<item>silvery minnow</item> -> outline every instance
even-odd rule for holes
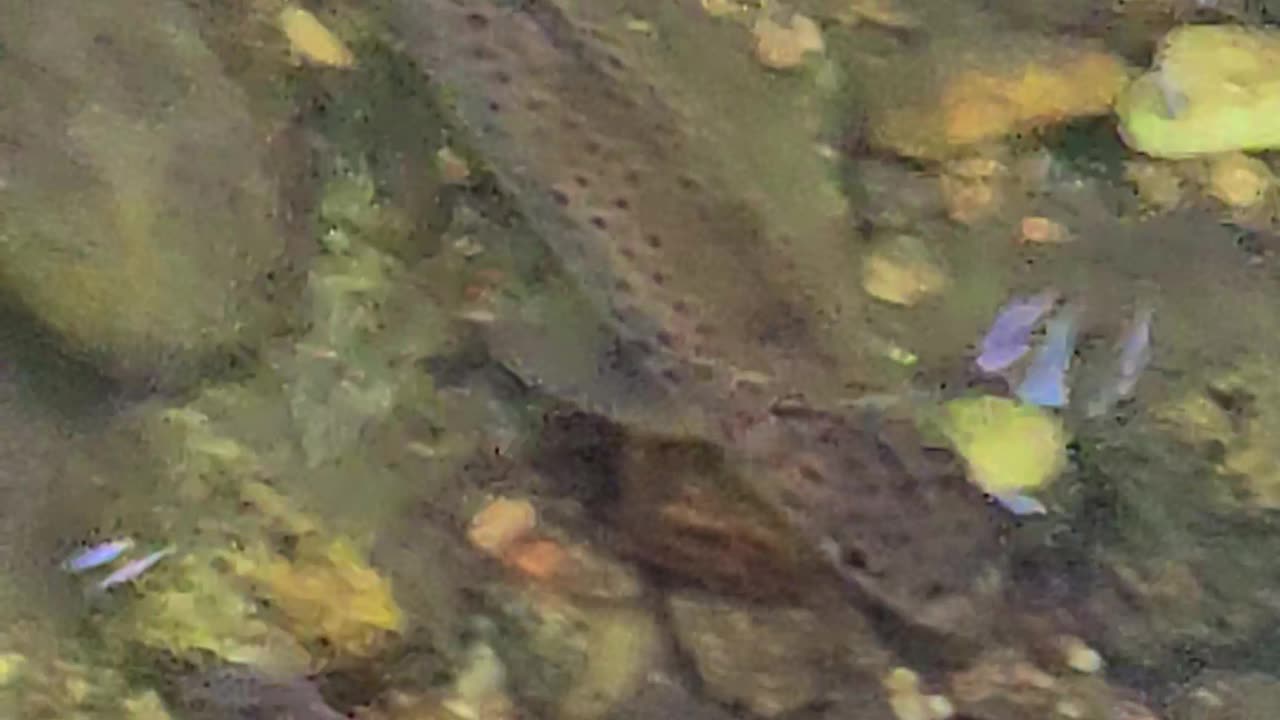
[[[116,538],[82,548],[74,553],[61,563],[63,570],[73,573],[79,573],[111,563],[135,545],[134,541],[130,538]]]
[[[1059,408],[1065,407],[1069,401],[1069,390],[1065,379],[1074,350],[1075,326],[1078,309],[1069,306],[1047,323],[1045,340],[1037,352],[1021,383],[1017,389],[1017,396],[1024,402],[1042,407]]]
[[[1086,413],[1090,417],[1096,417],[1109,411],[1116,403],[1129,397],[1133,394],[1139,378],[1151,360],[1151,327],[1155,311],[1150,305],[1141,305],[1137,309],[1118,346],[1118,360],[1115,378],[1105,386],[1090,403]]]
[[[134,560],[122,566],[97,583],[96,588],[100,591],[105,591],[114,586],[132,581],[144,573],[164,558],[176,552],[176,547],[170,546],[151,553],[145,557]]]
[[[1034,296],[1015,299],[1002,308],[981,342],[981,352],[975,362],[983,372],[996,373],[1009,368],[1030,349],[1030,335],[1057,301],[1057,294],[1052,291],[1046,291]]]

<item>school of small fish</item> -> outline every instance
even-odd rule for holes
[[[1044,323],[1044,337],[1016,386],[1016,396],[1027,404],[1056,409],[1066,408],[1071,402],[1069,375],[1075,350],[1076,329],[1082,309],[1078,302],[1068,302],[1059,307],[1058,294],[1050,289],[1037,295],[1014,299],[1003,307],[980,343],[980,353],[974,362],[983,373],[1012,375],[1019,360],[1031,350],[1032,335]],[[1155,309],[1149,304],[1139,303],[1116,348],[1117,361],[1110,380],[1086,404],[1086,416],[1099,417],[1132,396],[1139,378],[1151,360],[1151,330]]]
[[[64,571],[74,574],[79,574],[111,565],[122,558],[128,551],[135,547],[136,543],[132,538],[124,537],[104,541],[84,547],[73,553],[60,564]],[[94,584],[94,588],[100,592],[133,581],[149,570],[162,560],[176,552],[175,546],[167,546],[141,557],[125,562]]]

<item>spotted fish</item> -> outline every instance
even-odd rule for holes
[[[910,469],[894,449],[920,445],[912,434],[886,444],[834,411],[851,385],[874,385],[852,224],[838,204],[806,205],[824,192],[820,174],[795,169],[813,157],[812,138],[784,124],[790,107],[723,112],[741,87],[703,85],[704,100],[653,58],[674,53],[692,74],[707,64],[725,68],[724,76],[747,85],[746,34],[698,56],[696,39],[680,44],[678,34],[696,26],[710,40],[738,30],[714,21],[694,2],[398,0],[394,23],[407,51],[438,85],[506,194],[642,368],[704,440],[726,453],[742,478],[808,546],[820,550],[838,573],[893,609],[931,625],[943,624],[950,598],[988,575],[971,569],[988,563],[994,531],[984,502],[964,482],[934,482],[928,468]],[[720,534],[704,547],[786,548],[786,543],[757,540],[750,523],[701,522],[718,514],[679,493],[654,502],[659,521],[681,524],[686,537]],[[611,12],[634,5],[636,12],[686,13],[663,26],[649,56],[608,32]],[[780,183],[767,166],[749,164],[753,154],[771,158],[790,175]],[[798,396],[806,412],[779,416],[777,399]],[[693,559],[705,567],[724,560],[710,549]],[[583,398],[588,409],[608,408],[611,398]]]
[[[815,221],[793,211],[804,237],[770,220],[780,193],[736,192],[746,184],[739,169],[716,162],[717,133],[699,134],[698,128],[718,127],[709,113],[669,100],[687,97],[638,78],[635,55],[593,35],[570,1],[556,0],[510,3],[464,0],[404,0],[396,23],[410,53],[442,87],[488,164],[533,227],[633,354],[640,356],[653,377],[674,389],[684,402],[702,395],[708,403],[726,397],[726,389],[749,381],[774,383],[773,396],[800,392],[812,400],[835,398],[859,375],[866,348],[852,328],[860,322],[857,262],[848,216],[833,204]],[[817,186],[790,190],[799,197],[822,194]],[[811,141],[790,152],[814,155]]]

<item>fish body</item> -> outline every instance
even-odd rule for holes
[[[1063,408],[1069,403],[1070,392],[1067,383],[1067,376],[1074,350],[1076,324],[1079,311],[1072,307],[1068,307],[1048,322],[1044,342],[1037,352],[1022,381],[1017,388],[1017,396],[1024,402],[1042,407]]]
[[[901,378],[901,366],[881,374],[876,358],[892,364],[870,339],[851,220],[833,179],[816,167],[815,136],[794,124],[805,108],[778,99],[791,85],[742,62],[741,29],[708,17],[698,4],[564,0],[395,0],[395,26],[404,47],[441,91],[500,186],[530,228],[547,244],[571,283],[617,340],[598,365],[628,370],[629,383],[660,389],[649,426],[616,415],[617,397],[560,393],[590,412],[618,421],[632,434],[653,434],[677,445],[704,443],[734,469],[735,491],[761,498],[803,544],[834,558],[837,572],[903,614],[932,625],[941,618],[939,598],[979,583],[996,547],[985,500],[960,477],[934,483],[930,468],[914,475],[906,459],[920,447],[918,435],[885,445],[842,414],[850,397],[890,386],[884,377]],[[682,512],[660,512],[664,536],[699,540],[670,543],[652,553],[680,553],[681,570],[727,564],[725,547],[753,550],[754,523],[732,523],[733,505],[714,503],[705,509],[684,485],[671,490]],[[635,33],[609,34],[610,23],[625,17],[619,6],[631,7],[660,29],[637,50]],[[781,417],[778,399],[798,398],[805,411]],[[721,69],[722,84],[689,82],[712,67]]]
[[[1151,328],[1154,317],[1154,308],[1148,305],[1141,305],[1135,311],[1134,315],[1117,346],[1117,361],[1113,375],[1090,402],[1086,412],[1089,417],[1097,417],[1111,410],[1119,402],[1132,396],[1139,378],[1151,360]]]
[[[772,397],[799,394],[816,403],[838,402],[849,384],[862,384],[866,356],[877,356],[861,333],[865,298],[854,280],[860,273],[848,215],[831,173],[816,171],[815,138],[787,124],[799,112],[777,112],[762,102],[751,113],[756,124],[767,122],[768,134],[750,134],[717,107],[702,107],[672,76],[652,69],[628,32],[606,39],[609,17],[592,26],[605,6],[573,0],[537,0],[520,3],[403,0],[396,24],[408,51],[440,86],[507,194],[644,372],[686,407],[697,406],[717,416],[744,378],[766,378]],[[684,25],[722,36],[733,29],[710,21],[698,7],[675,4],[649,4],[648,14],[683,13],[667,26],[667,43]],[[745,76],[737,56],[705,52],[699,66],[724,64],[728,79],[765,86],[766,76]],[[754,156],[776,157],[779,170],[758,171],[734,165]],[[753,86],[700,94],[707,101],[757,91]],[[615,399],[588,396],[575,401],[608,412]],[[797,137],[792,147],[774,148],[780,135]],[[786,184],[772,175],[785,172]]]
[[[114,561],[135,545],[134,541],[129,538],[119,538],[102,542],[83,548],[64,560],[61,566],[65,571],[72,573],[79,573],[106,565]]]
[[[96,585],[97,590],[104,591],[118,585],[133,581],[162,560],[176,552],[176,548],[171,546],[153,552],[141,558],[128,562],[101,580]]]
[[[1053,307],[1057,299],[1057,292],[1047,291],[1032,297],[1015,299],[1002,308],[981,343],[981,351],[975,362],[983,372],[994,373],[1002,371],[1010,367],[1029,351],[1031,334]]]

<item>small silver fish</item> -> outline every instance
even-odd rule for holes
[[[1066,379],[1074,349],[1075,327],[1079,309],[1069,306],[1047,324],[1045,341],[1038,351],[1017,390],[1017,396],[1024,402],[1042,407],[1063,408],[1069,403],[1070,394]]]
[[[1038,500],[1031,496],[1018,493],[1000,494],[991,496],[997,503],[1010,513],[1016,516],[1042,515],[1047,514],[1047,508]]]
[[[96,588],[100,591],[105,591],[114,586],[132,581],[144,573],[164,558],[176,552],[176,547],[170,546],[154,552],[142,558],[131,561],[118,569],[97,583]]]
[[[135,545],[134,541],[130,538],[116,538],[82,548],[74,553],[61,563],[62,570],[72,573],[79,573],[111,563]]]
[[[1030,337],[1032,332],[1057,301],[1057,292],[1046,291],[1034,296],[1015,299],[1002,308],[981,343],[981,352],[975,362],[983,372],[996,373],[1009,368],[1030,349]]]
[[[1086,411],[1087,417],[1097,417],[1111,410],[1118,402],[1132,396],[1139,378],[1151,360],[1151,328],[1154,316],[1154,308],[1149,305],[1141,305],[1135,310],[1134,315],[1118,345],[1118,360],[1114,379],[1104,386],[1090,402]]]
[[[1163,70],[1155,72],[1154,83],[1161,96],[1166,119],[1172,120],[1176,119],[1187,110],[1189,99],[1168,76]]]

